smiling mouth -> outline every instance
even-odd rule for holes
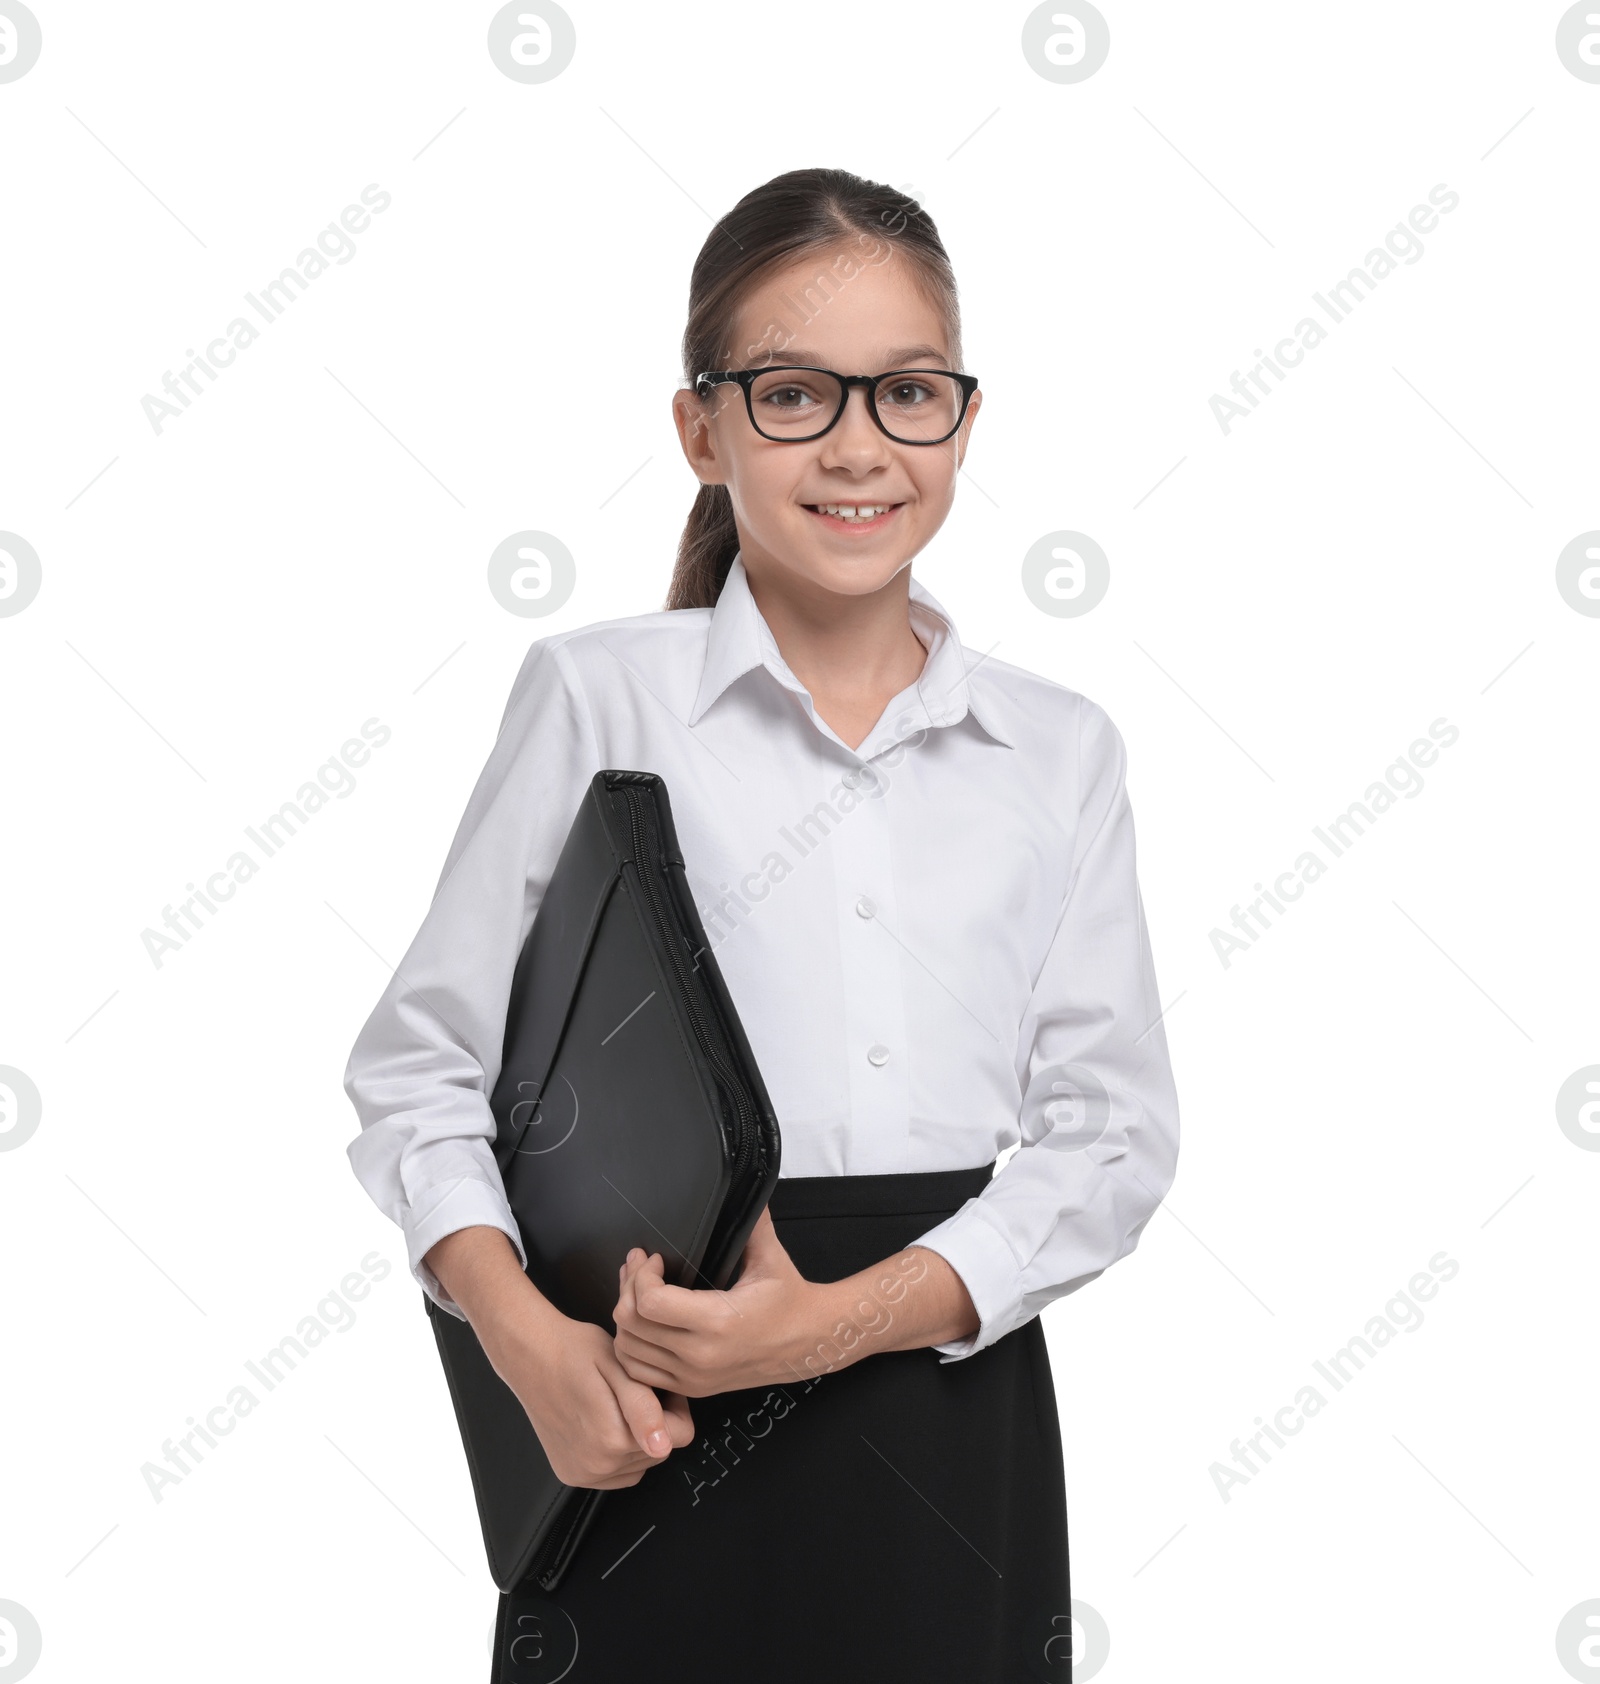
[[[804,504],[807,511],[839,528],[871,528],[880,526],[904,505],[900,503],[875,502],[852,504],[838,503]]]

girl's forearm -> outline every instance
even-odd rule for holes
[[[497,1228],[481,1224],[456,1231],[433,1245],[423,1259],[449,1295],[462,1310],[493,1363],[499,1343],[513,1331],[523,1339],[536,1334],[542,1324],[554,1325],[565,1319],[525,1274],[507,1234]]]
[[[817,1372],[843,1367],[875,1353],[913,1349],[950,1342],[978,1331],[981,1321],[963,1280],[941,1254],[914,1245],[853,1276],[821,1286],[814,1364]]]

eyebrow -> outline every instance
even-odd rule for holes
[[[945,356],[944,352],[930,345],[920,344],[912,346],[897,348],[886,353],[886,368],[892,370],[898,368],[914,366],[912,359],[929,358],[942,362]],[[802,349],[798,350],[791,346],[783,349],[782,356],[793,358],[795,363],[813,366],[826,366],[822,357],[816,352]]]

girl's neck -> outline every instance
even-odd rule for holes
[[[787,664],[809,693],[816,711],[844,743],[855,748],[866,738],[894,696],[917,681],[928,652],[910,623],[910,566],[902,567],[882,588],[864,595],[847,595],[830,591],[777,568],[750,569],[746,561],[746,574],[751,593]]]

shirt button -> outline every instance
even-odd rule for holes
[[[875,1043],[868,1050],[867,1055],[869,1062],[875,1066],[880,1067],[887,1061],[890,1055],[887,1047],[881,1043]]]
[[[875,914],[876,908],[871,899],[865,896],[860,896],[855,904],[855,911],[863,918],[872,918]]]

